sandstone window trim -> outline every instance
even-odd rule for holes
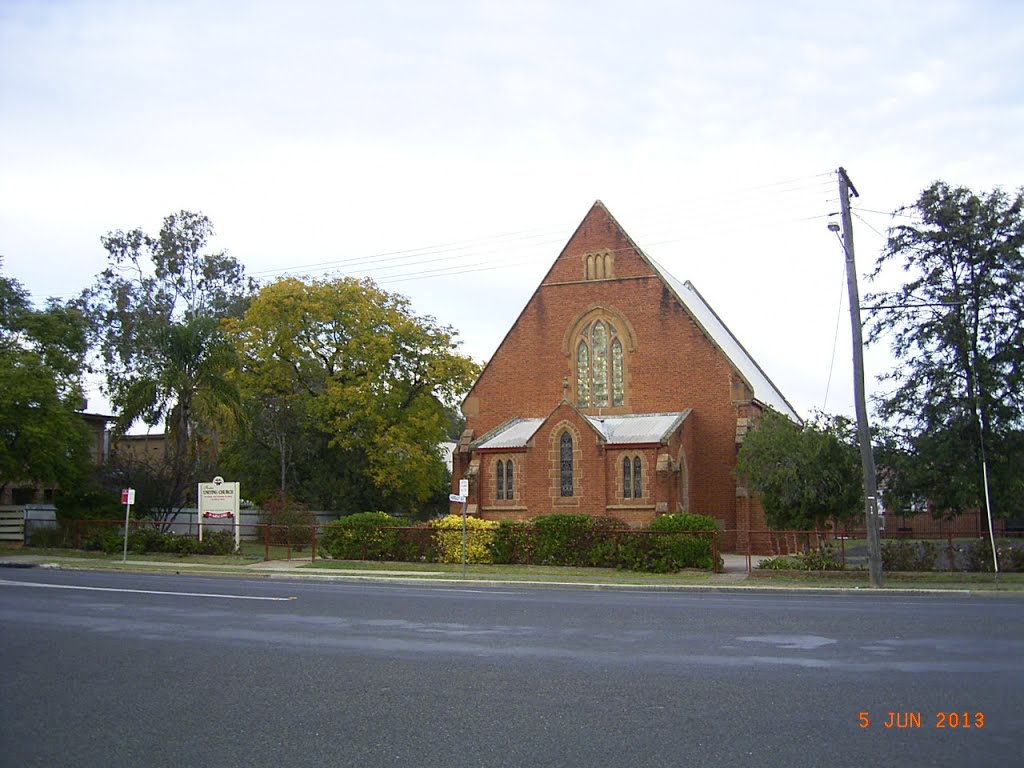
[[[495,463],[495,499],[501,501],[515,499],[515,478],[514,463],[512,459],[508,459],[507,461],[499,460]]]
[[[584,281],[615,279],[615,256],[613,250],[604,250],[595,252],[589,252],[582,255],[583,277]]]
[[[626,368],[624,336],[627,331],[618,320],[602,314],[585,324],[578,332],[575,347],[575,369],[577,406],[581,408],[617,408],[626,406]]]
[[[625,499],[644,499],[643,484],[642,460],[639,455],[625,455],[622,460],[622,497]]]

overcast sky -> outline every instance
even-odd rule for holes
[[[415,311],[458,329],[468,355],[488,359],[595,198],[602,200],[636,242],[679,279],[691,280],[798,411],[854,412],[842,247],[825,226],[839,205],[835,169],[844,165],[860,193],[854,225],[859,273],[867,273],[882,247],[889,216],[937,178],[980,191],[1024,186],[1024,3],[1013,0],[815,2],[530,0],[483,2],[275,0],[0,0],[0,252],[3,274],[20,281],[37,301],[78,294],[107,264],[99,237],[114,229],[158,230],[164,216],[182,209],[206,213],[217,228],[214,250],[225,249],[263,282],[283,274],[367,276],[410,298]],[[869,378],[889,363],[879,349],[868,356]],[[94,390],[89,407],[107,407]]]

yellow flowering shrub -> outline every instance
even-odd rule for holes
[[[450,514],[443,518],[431,521],[430,526],[433,530],[433,541],[437,551],[439,563],[462,563],[462,515]],[[468,563],[493,563],[491,547],[495,539],[499,522],[484,520],[474,517],[466,517],[466,556]]]

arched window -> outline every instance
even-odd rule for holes
[[[505,473],[503,463],[500,459],[496,465],[496,499],[500,500],[504,499],[504,483]]]
[[[590,373],[589,350],[585,340],[581,340],[577,349],[577,402],[580,407],[584,407],[589,406],[590,400]]]
[[[642,480],[642,465],[640,457],[629,458],[628,456],[623,458],[622,467],[622,480],[623,498],[629,499],[630,498],[639,499],[643,497]]]
[[[598,408],[623,406],[625,400],[624,351],[617,327],[606,320],[598,319],[586,325],[580,332],[579,340],[576,346],[577,406],[582,408],[593,407]]]
[[[506,463],[506,499],[511,500],[514,498],[514,477],[513,462],[509,459]]]
[[[583,255],[584,277],[585,280],[593,280],[610,279],[614,277],[614,253],[611,251],[603,251]]]
[[[567,430],[561,434],[559,455],[560,459],[560,495],[563,497],[572,497],[574,493],[573,460],[573,442],[572,437]]]

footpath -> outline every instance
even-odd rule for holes
[[[724,570],[716,575],[697,571],[675,581],[654,575],[608,573],[590,580],[585,577],[564,578],[553,568],[542,574],[511,575],[500,573],[489,574],[480,566],[473,566],[465,579],[459,570],[417,570],[394,563],[393,568],[377,569],[333,567],[315,567],[309,557],[244,563],[225,563],[193,562],[187,559],[167,560],[107,559],[20,552],[16,550],[0,550],[0,568],[26,568],[136,572],[201,575],[219,575],[255,578],[419,584],[549,588],[697,592],[784,592],[800,594],[851,594],[880,593],[951,595],[1007,595],[1024,596],[1024,581],[996,581],[988,574],[993,583],[979,583],[973,580],[958,583],[937,575],[935,581],[912,583],[894,581],[883,590],[870,590],[865,573],[845,572],[837,576],[798,573],[791,576],[776,572],[766,574],[748,571],[757,567],[759,558],[733,554],[723,554]]]

